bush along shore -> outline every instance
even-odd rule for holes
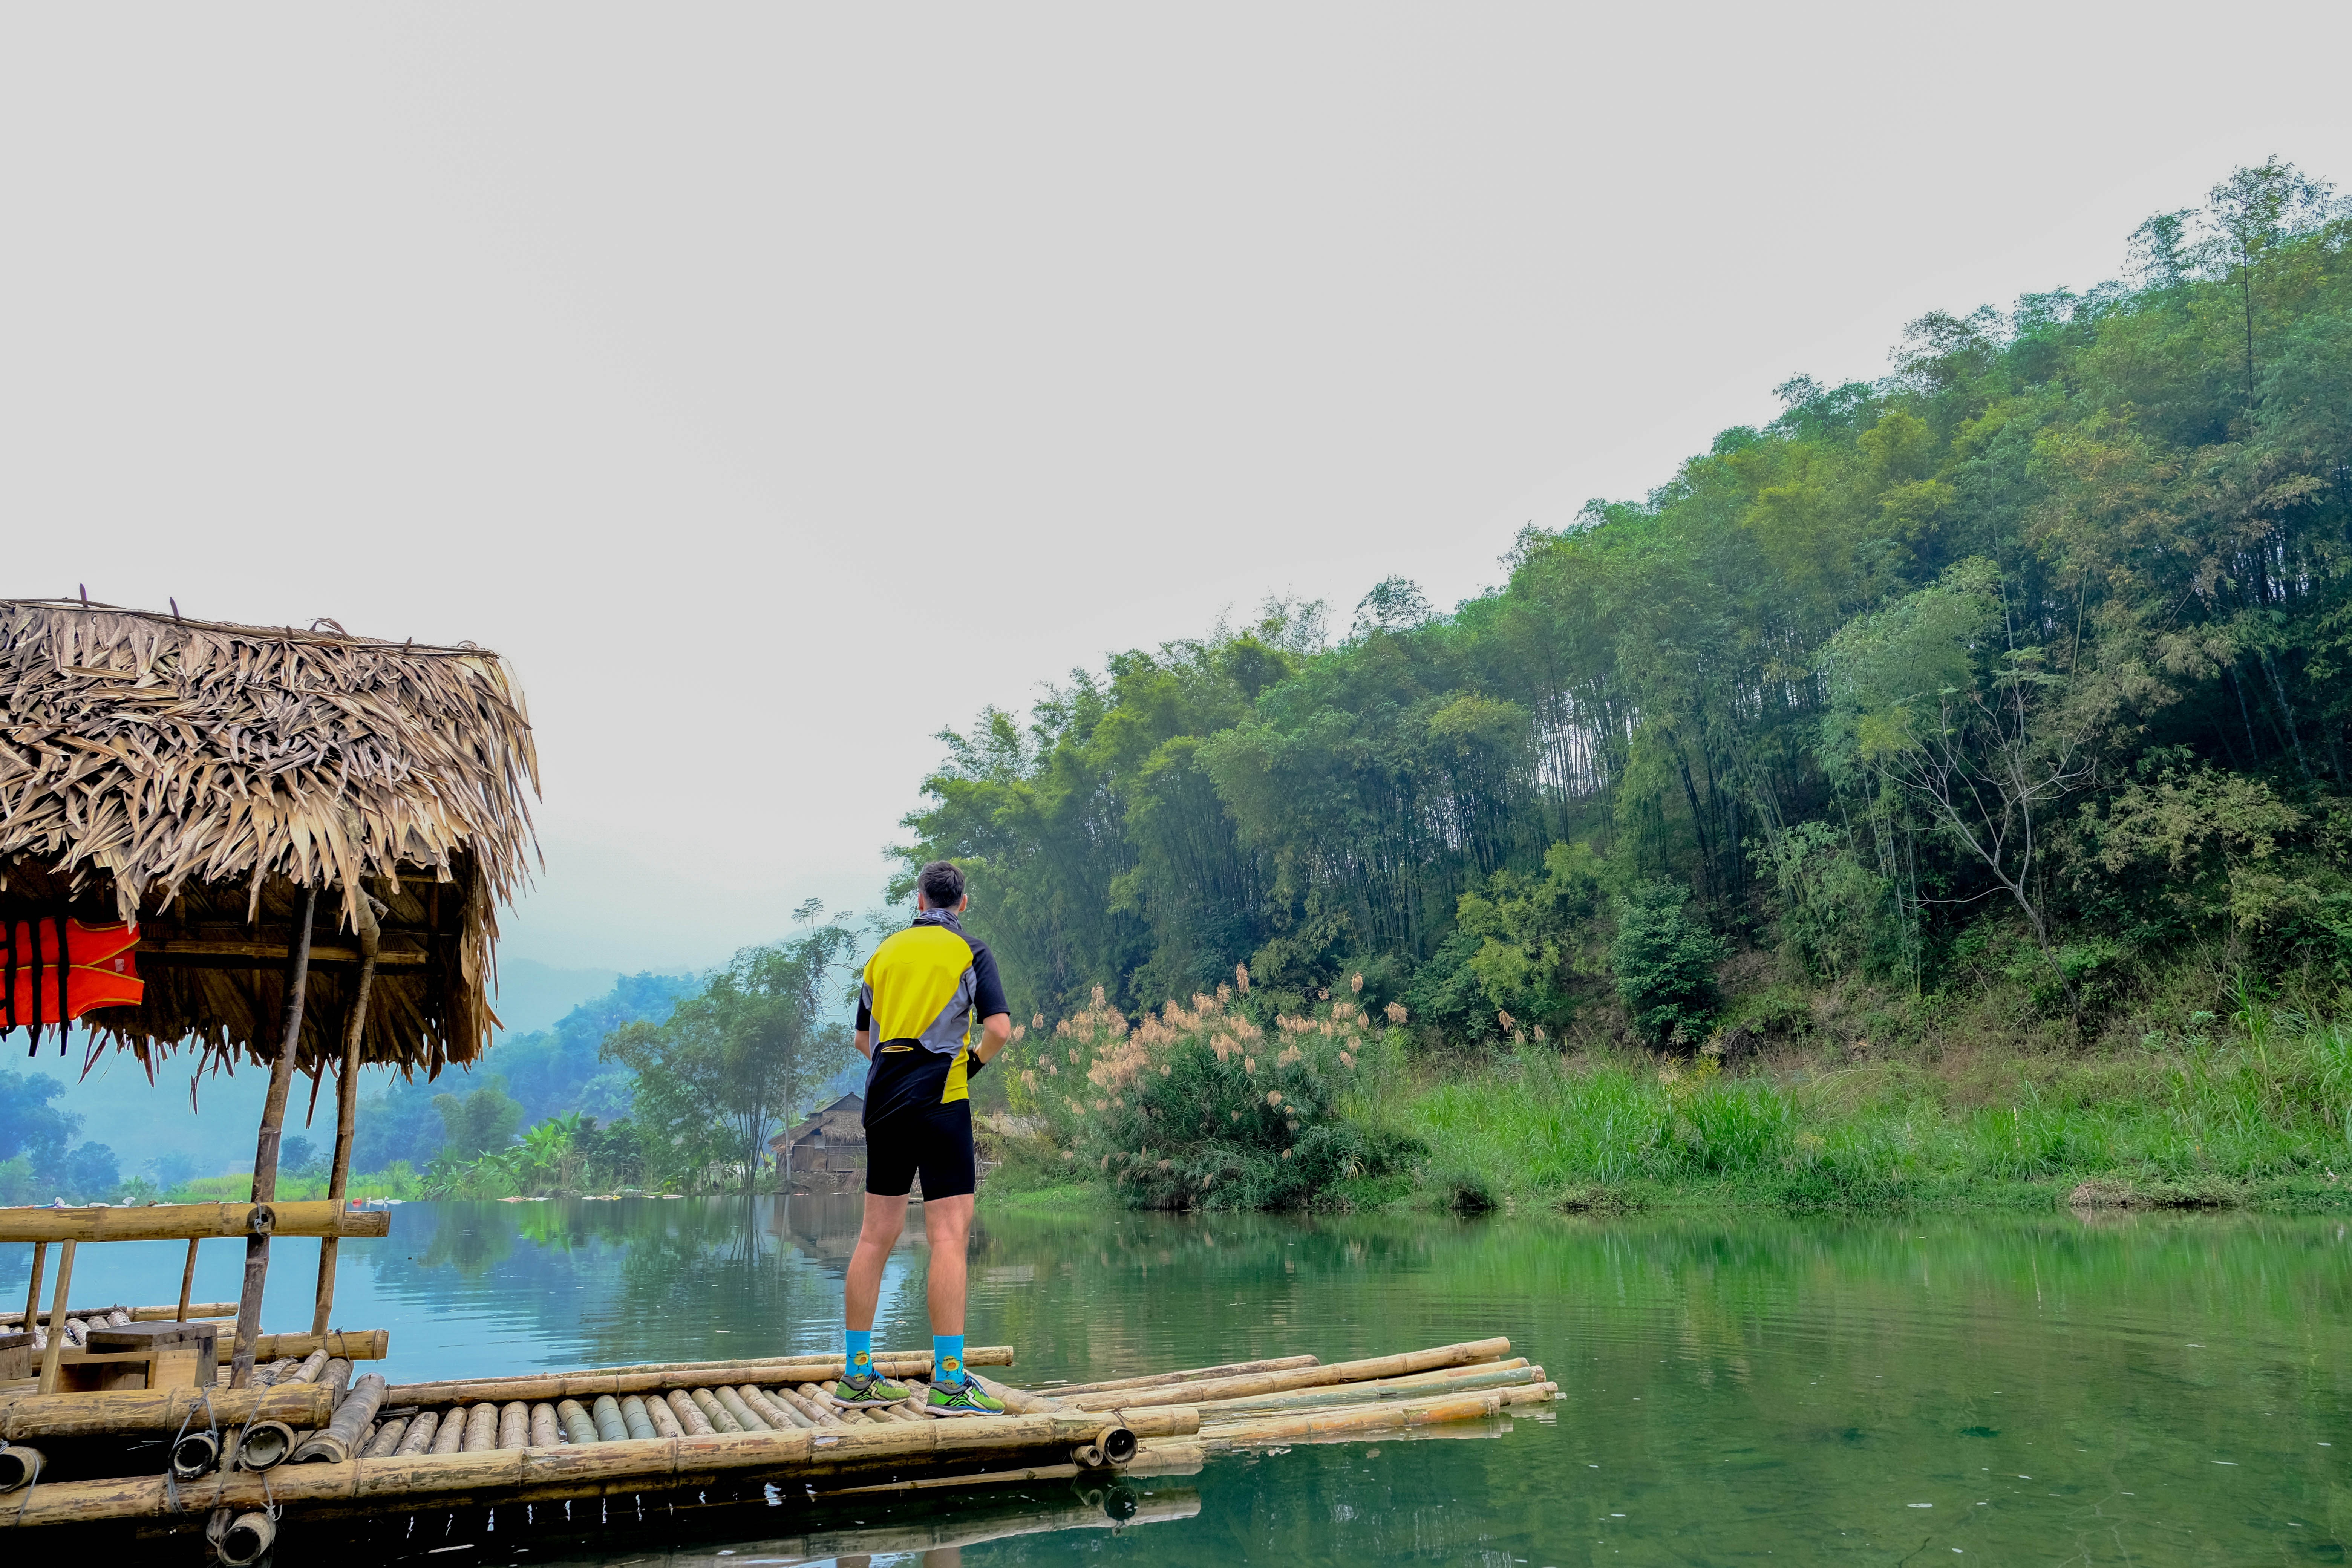
[[[1847,1212],[1952,1207],[2049,1211],[2065,1206],[2253,1207],[2285,1212],[2352,1211],[2352,1026],[2244,997],[2232,1016],[2191,1009],[2181,1031],[2147,1028],[2137,1040],[2086,1051],[2049,1029],[2049,1048],[2000,1038],[1997,994],[1980,994],[1978,1013],[1939,1017],[1932,1002],[1910,1003],[1911,1036],[1874,1042],[1832,1030],[1743,1052],[1738,1024],[1683,1055],[1628,1044],[1541,1040],[1522,1030],[1510,1052],[1471,1060],[1421,1052],[1399,1004],[1369,1015],[1347,992],[1298,1014],[1255,1006],[1234,985],[1131,1021],[1103,1000],[1020,1045],[991,1142],[996,1191],[1016,1205],[1029,1190],[1139,1208],[1628,1210],[1654,1206],[1754,1206]],[[1901,1037],[1906,1007],[1883,999],[1853,1022]],[[2030,996],[2007,999],[2032,1023]]]

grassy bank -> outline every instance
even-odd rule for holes
[[[2090,1040],[2021,1012],[1989,995],[1972,1016],[1905,1019],[1881,998],[1877,1043],[1838,1027],[1784,1034],[1727,1061],[1724,1034],[1693,1055],[1653,1053],[1620,1039],[1559,1047],[1526,1041],[1506,1055],[1417,1056],[1401,1029],[1383,1028],[1344,1001],[1253,1038],[1237,1001],[1203,998],[1134,1026],[1105,1009],[1082,1015],[1032,1054],[1055,1069],[1014,1096],[1020,1134],[1000,1138],[994,1189],[1006,1199],[1161,1207],[1576,1209],[1727,1206],[1856,1211],[1935,1207],[2048,1210],[2063,1205],[2242,1206],[2295,1212],[2352,1212],[2352,1026],[2245,1003],[2232,1020],[2186,1012],[2186,1033],[2131,1024]]]

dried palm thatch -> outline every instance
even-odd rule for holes
[[[339,1057],[341,1023],[358,955],[352,938],[364,891],[383,933],[363,1053],[367,1060],[437,1069],[478,1057],[496,1022],[484,995],[494,972],[495,910],[517,892],[534,841],[524,791],[537,792],[537,760],[522,695],[496,655],[476,647],[429,647],[352,637],[341,631],[234,626],[72,602],[0,600],[0,920],[69,910],[85,921],[138,921],[144,1004],[86,1014],[94,1053],[109,1041],[131,1047],[145,1063],[185,1042],[232,1061],[277,1055],[285,957],[308,889],[320,889],[309,997],[297,1065],[309,1072]]]

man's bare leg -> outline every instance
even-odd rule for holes
[[[866,1194],[866,1206],[860,1235],[849,1267],[845,1285],[845,1326],[852,1331],[871,1331],[876,1314],[882,1275],[888,1257],[901,1234],[908,1200],[907,1195],[889,1196]],[[959,1254],[958,1275],[958,1310],[961,1315],[961,1265]],[[969,1215],[970,1200],[964,1200]]]
[[[964,1331],[967,1284],[967,1253],[969,1228],[974,1211],[974,1195],[967,1194],[926,1201],[924,1214],[929,1247],[927,1297],[932,1333],[961,1336]],[[868,1321],[873,1311],[869,1296]]]

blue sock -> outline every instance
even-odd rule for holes
[[[872,1375],[872,1331],[846,1330],[845,1374],[852,1376]]]
[[[966,1381],[963,1362],[965,1338],[963,1334],[949,1335],[935,1334],[933,1338],[934,1352],[934,1381],[953,1387],[961,1385]]]

